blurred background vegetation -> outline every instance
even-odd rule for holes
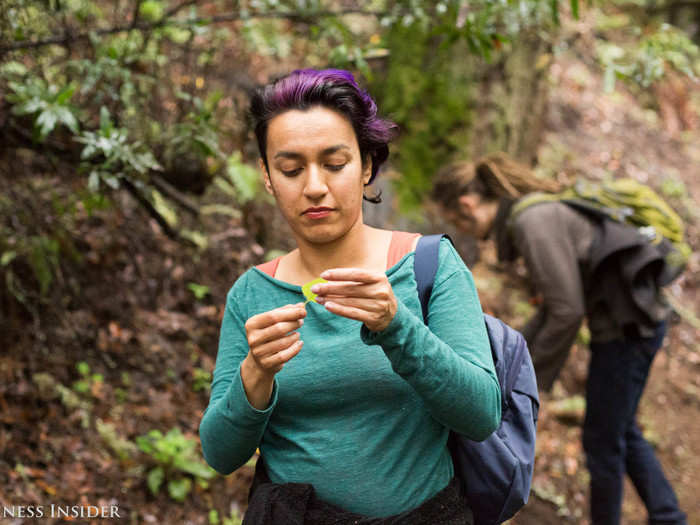
[[[570,0],[379,0],[366,2],[313,0],[0,0],[0,346],[9,351],[1,367],[0,407],[8,405],[0,435],[0,481],[30,500],[58,494],[68,501],[77,493],[103,498],[110,490],[74,488],[95,483],[99,461],[115,461],[112,496],[120,495],[139,523],[151,499],[132,499],[132,486],[157,497],[167,485],[171,501],[182,502],[192,491],[204,495],[202,504],[189,509],[215,524],[235,520],[236,509],[226,508],[233,492],[242,503],[245,483],[216,479],[220,499],[207,490],[213,476],[193,453],[199,414],[205,405],[223,297],[242,269],[291,248],[289,236],[274,214],[255,167],[257,149],[245,115],[253,87],[298,67],[351,69],[376,99],[381,112],[398,123],[402,131],[381,180],[385,209],[369,214],[376,223],[426,228],[425,198],[433,173],[447,161],[502,150],[536,168],[539,175],[567,181],[576,171],[560,169],[568,153],[551,140],[542,150],[552,86],[552,67],[562,55],[573,53],[602,80],[600,94],[622,90],[664,120],[669,134],[693,131],[696,115],[684,100],[700,74],[700,1],[620,0],[601,2]],[[86,451],[105,451],[81,468],[84,476],[60,492],[59,482],[71,463],[64,459],[50,471],[49,459],[67,454],[68,443],[40,448],[61,415],[95,432],[94,443],[78,433]],[[667,197],[678,199],[685,217],[695,221],[691,199],[682,177],[657,180]],[[39,448],[38,455],[8,445],[23,424]],[[162,404],[157,414],[144,407],[141,421],[120,422],[155,394]],[[193,518],[178,506],[170,522]],[[186,404],[190,407],[177,416],[165,412]],[[528,312],[527,303],[521,300],[512,312]],[[47,426],[31,427],[40,418]],[[34,416],[21,410],[33,406]]]

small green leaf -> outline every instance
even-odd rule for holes
[[[193,475],[194,476],[205,479],[210,479],[215,476],[216,472],[205,464],[195,460],[182,460],[176,462],[175,466],[182,471]]]
[[[40,131],[40,135],[42,139],[44,138],[52,132],[58,119],[55,111],[51,108],[47,108],[46,110],[42,111],[39,115],[36,120],[36,124]]]
[[[317,294],[311,292],[311,287],[316,284],[320,283],[324,283],[329,282],[322,278],[318,278],[304,284],[302,287],[302,292],[304,296],[307,299],[306,304],[310,301],[317,302],[316,300]]]
[[[152,442],[145,436],[136,436],[135,441],[140,450],[147,454],[151,454],[155,451]]]
[[[570,3],[573,17],[578,20],[579,18],[579,4],[578,0],[571,0]]]
[[[113,124],[110,115],[109,110],[103,105],[100,110],[100,133],[104,136],[109,136],[113,128]]]
[[[119,180],[117,177],[113,176],[108,176],[104,178],[104,182],[110,187],[113,189],[118,189],[119,187]]]
[[[174,227],[178,221],[177,214],[174,208],[157,190],[153,189],[152,192],[153,202],[153,206],[171,227]]]
[[[172,480],[168,482],[168,491],[171,498],[177,501],[181,502],[185,499],[189,492],[191,488],[191,480],[188,478],[180,478],[182,479]]]
[[[240,218],[242,215],[241,211],[230,206],[222,204],[208,204],[210,205],[205,205],[200,208],[200,212],[205,215],[217,214]],[[219,178],[219,182],[224,180]]]
[[[201,300],[210,293],[210,289],[207,285],[202,285],[192,282],[188,284],[188,288],[195,296],[196,300]]]
[[[0,75],[4,75],[7,76],[12,75],[21,76],[26,75],[28,71],[26,67],[21,63],[15,61],[11,61],[6,63],[0,67]]]
[[[8,251],[3,253],[0,257],[0,266],[6,266],[17,256],[17,252],[13,251]]]
[[[78,133],[78,122],[73,113],[67,107],[63,107],[59,106],[54,108],[54,111],[57,119],[67,127],[74,133]]]
[[[190,230],[183,230],[180,232],[182,237],[191,241],[196,245],[199,249],[204,250],[208,247],[209,241],[206,235],[198,231]]]
[[[91,191],[96,192],[99,190],[100,182],[100,177],[98,172],[93,170],[90,174],[88,178],[88,187]]]
[[[164,470],[160,467],[156,467],[150,471],[147,477],[147,484],[153,495],[157,495],[160,487],[164,479]]]
[[[183,44],[190,39],[190,31],[176,27],[172,26],[166,26],[163,30],[164,35],[168,38],[173,42],[177,44]]]
[[[607,93],[614,91],[616,80],[616,70],[614,65],[608,65],[604,72],[604,79],[603,83],[604,87],[604,91]]]
[[[163,17],[165,10],[162,2],[153,0],[147,0],[142,3],[139,7],[139,12],[140,16],[150,22],[155,22],[159,20]]]
[[[90,372],[90,368],[88,363],[84,361],[81,361],[76,364],[76,368],[78,372],[81,376],[86,377],[88,376]]]
[[[71,83],[62,89],[56,96],[55,102],[60,105],[65,105],[66,102],[71,99],[74,93],[76,88],[75,84]]]
[[[74,382],[72,386],[73,390],[74,390],[79,393],[83,393],[83,394],[88,392],[90,388],[90,386],[88,382],[84,380],[79,380]]]

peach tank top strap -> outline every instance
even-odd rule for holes
[[[387,270],[397,263],[407,254],[413,251],[413,244],[416,238],[421,236],[419,233],[415,233],[399,231],[394,231],[392,237],[389,249],[387,261]]]
[[[387,258],[387,269],[391,268],[403,257],[413,250],[413,242],[421,234],[399,231],[393,231]],[[281,256],[274,259],[256,266],[256,268],[274,278]]]
[[[274,277],[278,266],[281,259],[281,256],[264,263],[256,266],[256,268],[265,273],[266,273],[272,277]]]

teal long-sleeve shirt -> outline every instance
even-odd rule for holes
[[[316,303],[308,303],[305,322],[299,330],[304,347],[276,376],[271,401],[266,410],[256,410],[246,399],[239,368],[248,351],[244,322],[254,315],[303,300],[301,288],[276,279],[253,267],[241,276],[228,292],[210,398],[199,428],[205,460],[223,475],[240,468],[260,447],[271,481],[311,483],[321,499],[366,516],[383,517],[413,509],[445,487],[453,476],[453,464],[446,444],[450,428],[478,441],[490,435],[500,423],[500,393],[478,297],[471,274],[448,240],[441,240],[440,261],[429,306],[428,327],[423,323],[413,270],[414,251],[406,255],[386,272],[398,303],[397,312],[386,330],[371,333],[362,323],[332,314]]]

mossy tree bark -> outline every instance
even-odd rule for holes
[[[551,59],[551,43],[533,31],[524,34],[517,40],[513,42],[511,52],[504,54],[504,58],[496,63],[484,66],[480,74],[481,78],[478,98],[474,101],[477,118],[470,132],[467,150],[468,156],[472,158],[497,150],[503,151],[527,164],[532,164],[536,159],[536,152],[545,122],[548,85],[547,74]]]

